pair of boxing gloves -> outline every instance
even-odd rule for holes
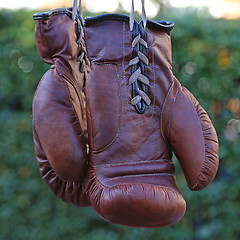
[[[118,14],[108,14],[86,19],[84,24],[79,14],[73,17],[73,10],[64,8],[34,15],[36,44],[38,52],[43,61],[51,65],[50,69],[45,73],[37,88],[33,102],[33,133],[35,152],[42,178],[57,197],[68,203],[81,207],[92,206],[100,216],[110,222],[133,227],[161,227],[177,223],[184,216],[186,204],[176,184],[172,154],[173,150],[181,165],[190,190],[200,190],[207,186],[215,177],[218,166],[218,139],[208,115],[191,93],[179,83],[172,72],[171,46],[170,33],[174,26],[173,22],[134,21],[131,30],[129,24],[129,17]]]

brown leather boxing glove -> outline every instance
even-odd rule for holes
[[[55,195],[64,201],[79,206],[90,206],[89,202],[87,198],[83,184],[83,180],[88,160],[87,151],[87,137],[85,103],[85,95],[83,91],[87,60],[85,54],[85,46],[83,38],[82,21],[79,15],[72,17],[72,9],[63,8],[44,13],[34,14],[36,44],[38,52],[43,61],[52,65],[50,70],[46,72],[38,86],[34,97],[33,106],[33,135],[36,155],[42,177]]]
[[[90,155],[88,172],[84,182],[91,204],[100,215],[108,221],[119,224],[135,227],[162,227],[176,223],[184,216],[186,204],[176,184],[174,166],[172,160],[172,150],[174,151],[181,164],[190,189],[199,190],[205,187],[212,181],[216,174],[218,166],[218,141],[216,133],[207,114],[188,90],[181,86],[179,82],[172,73],[172,62],[170,33],[174,26],[173,22],[164,21],[160,22],[146,21],[143,10],[143,20],[139,23],[133,20],[132,13],[130,18],[124,15],[110,14],[86,19],[84,28],[86,44],[91,65],[91,70],[86,79],[87,118],[90,148]]]

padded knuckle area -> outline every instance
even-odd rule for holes
[[[205,156],[201,171],[200,172],[197,180],[195,184],[191,186],[192,185],[189,186],[191,190],[195,191],[200,190],[206,187],[214,178],[217,172],[219,162],[218,155],[218,140],[216,132],[206,111],[201,107],[199,103],[191,93],[186,89],[183,89],[186,91],[194,106],[199,119],[200,124],[202,131],[204,141],[205,151]]]
[[[34,126],[38,135],[41,145],[51,166],[59,177],[65,181],[80,181],[83,175],[83,170],[86,163],[86,152],[85,145],[77,116],[68,94],[67,86],[62,83],[60,77],[53,71],[49,71],[42,80],[36,92],[33,104],[33,116]]]
[[[170,225],[176,223],[183,217],[186,208],[186,204],[180,193],[170,188],[154,185],[147,184],[131,183],[110,187],[106,187],[102,186],[98,183],[96,183],[97,192],[91,203],[102,217],[111,222],[128,226],[149,227],[161,227]]]
[[[190,92],[186,88],[182,87],[175,104],[172,119],[170,137],[171,144],[176,155],[183,169],[186,179],[191,190],[199,190],[207,186],[214,178],[216,174],[218,166],[218,139],[214,128],[206,112]]]
[[[43,179],[51,190],[57,197],[66,202],[77,206],[82,207],[90,206],[90,204],[85,192],[84,187],[82,183],[77,181],[66,181],[59,177],[56,173],[52,168],[47,160],[40,160],[42,161],[38,161],[40,169],[41,174]]]
[[[33,129],[33,134],[35,147],[35,151],[39,168],[41,176],[47,185],[54,194],[55,195],[62,200],[66,202],[77,206],[82,207],[90,206],[90,204],[85,191],[83,183],[78,181],[67,181],[62,179],[54,170],[50,164],[42,148],[37,135],[35,129]]]
[[[115,164],[111,164],[99,165],[95,166],[96,175],[99,176],[99,179],[104,185],[109,186],[115,185],[119,183],[124,182],[132,181],[133,178],[136,181],[137,178],[142,177],[159,178],[167,176],[173,176],[175,172],[175,168],[171,160],[165,159],[160,159],[158,160],[148,161],[126,162]]]

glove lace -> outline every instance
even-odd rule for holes
[[[145,32],[147,22],[144,4],[144,0],[142,0],[142,21],[138,24],[134,19],[134,0],[132,0],[132,8],[130,14],[129,22],[130,26],[130,29],[133,33],[133,42],[132,40],[133,54],[132,59],[129,63],[130,66],[132,66],[132,74],[129,79],[129,85],[132,85],[132,97],[131,104],[136,107],[137,112],[143,114],[151,103],[151,101],[147,94],[148,92],[148,86],[150,86],[149,80],[146,76],[146,68],[149,64],[149,60],[146,56],[146,50],[148,47],[146,40],[146,30]]]
[[[79,34],[77,42],[80,46],[81,50],[80,54],[77,60],[80,62],[80,72],[85,74],[85,78],[87,73],[87,68],[90,64],[88,57],[87,57],[85,44],[84,37],[83,25],[80,19],[82,18],[83,11],[82,8],[82,1],[80,0],[74,0],[73,4],[72,13],[72,19],[76,21],[77,22],[78,30]]]

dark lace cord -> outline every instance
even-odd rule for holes
[[[76,17],[78,11],[81,18],[83,13],[82,7],[82,3],[81,0],[74,0],[73,4],[72,17],[74,20]]]
[[[145,30],[147,21],[146,16],[144,4],[144,0],[142,0],[142,20],[139,25],[135,22],[134,17],[134,0],[132,0],[132,8],[130,14],[130,18],[129,22],[131,31],[133,31],[133,36],[132,47],[134,48],[133,59],[129,63],[130,66],[132,66],[132,74],[129,79],[129,85],[133,85],[133,97],[130,104],[134,105],[139,113],[144,113],[146,109],[146,105],[150,107],[151,101],[147,94],[147,86],[149,86],[149,79],[144,75],[146,71],[146,66],[149,66],[149,61],[145,54],[146,50],[148,47],[146,40],[146,34]],[[141,104],[142,100],[146,103]]]
[[[80,72],[83,73],[87,74],[87,66],[91,65],[86,55],[86,50],[84,38],[84,33],[82,24],[80,20],[81,17],[82,19],[82,13],[83,13],[82,9],[82,5],[81,0],[74,0],[73,4],[72,15],[73,20],[77,21],[77,23],[79,34],[77,42],[81,47],[81,52],[77,60],[80,62]]]

